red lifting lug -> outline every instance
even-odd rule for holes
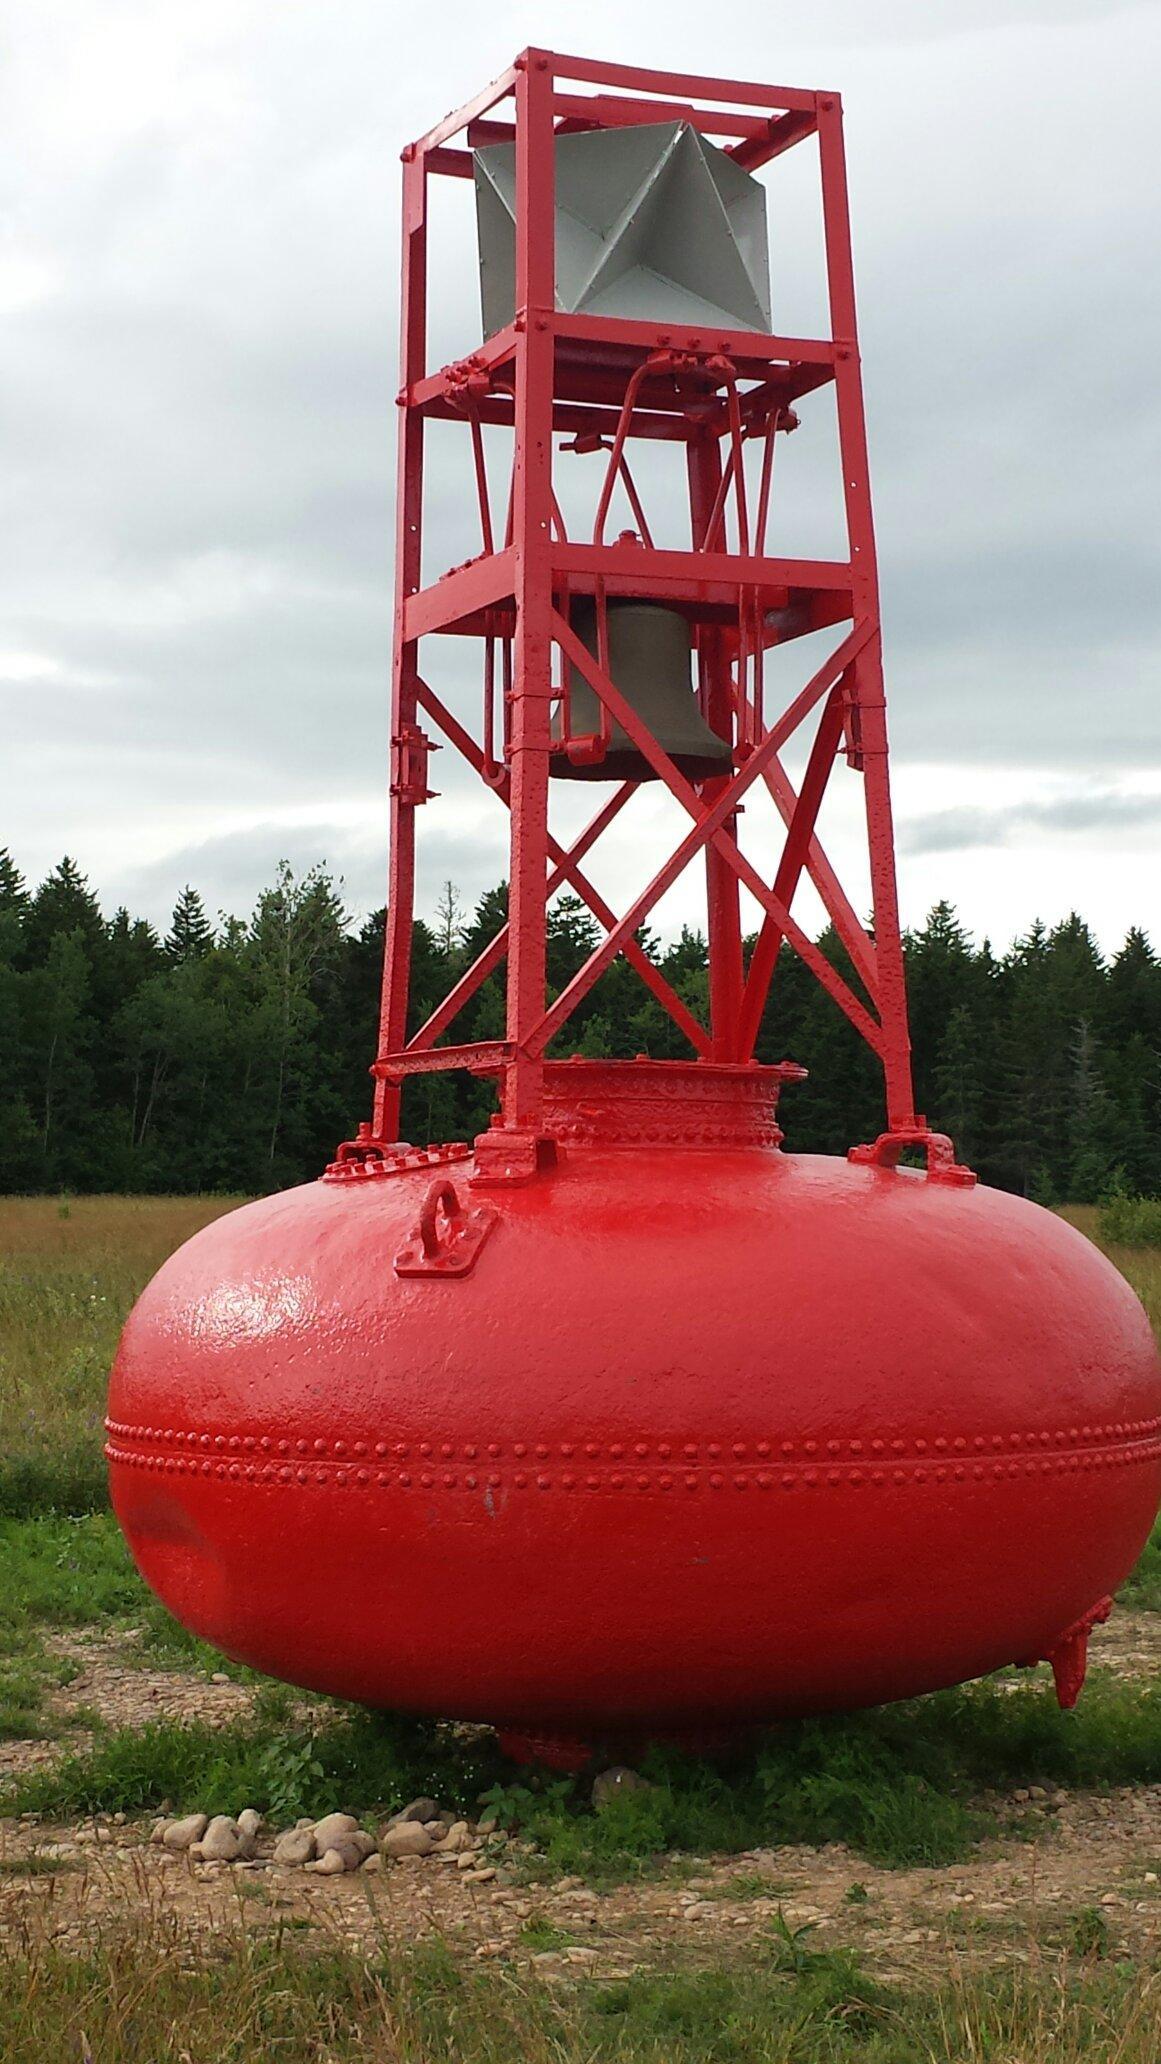
[[[401,1277],[431,1276],[462,1277],[470,1273],[499,1214],[488,1203],[465,1208],[450,1180],[441,1177],[430,1187],[411,1238],[400,1250],[394,1260],[394,1272]]]
[[[430,752],[441,749],[416,725],[405,725],[391,740],[392,762],[390,792],[402,802],[416,806],[432,799],[437,793],[427,786],[427,769]]]

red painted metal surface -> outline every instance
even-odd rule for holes
[[[231,1653],[275,1674],[372,1703],[496,1721],[512,1729],[586,1738],[684,1729],[885,1700],[1060,1652],[1072,1631],[1122,1580],[1143,1544],[1161,1491],[1161,1397],[1149,1324],[1127,1285],[1078,1232],[1024,1200],[912,1172],[778,1152],[771,1077],[713,1066],[549,1064],[548,1122],[560,1141],[557,1164],[522,1184],[478,1187],[473,1158],[347,1160],[330,1179],[252,1205],[209,1226],[166,1264],[129,1320],[113,1386],[110,1445],[116,1506],[145,1574],[176,1614]],[[415,1253],[427,1199],[449,1186],[467,1213],[487,1203],[496,1215],[465,1275],[401,1274],[395,1257]]]
[[[376,1703],[495,1722],[526,1741],[697,1730],[900,1697],[1011,1663],[1050,1659],[1064,1703],[1079,1693],[1088,1634],[1147,1537],[1161,1491],[1161,1369],[1141,1306],[1096,1249],[1050,1213],[980,1186],[914,1106],[893,848],[878,597],[838,97],[649,71],[532,51],[404,154],[402,335],[389,907],[373,1116],[318,1183],[247,1207],[211,1225],[167,1263],[130,1316],[110,1387],[109,1452],[114,1503],[142,1570],[175,1612],[230,1653],[293,1681]],[[832,334],[813,340],[556,312],[554,285],[554,132],[676,116],[753,170],[817,135]],[[428,723],[463,756],[509,816],[509,920],[421,1027],[408,1032],[417,810],[430,805]],[[754,1043],[784,948],[796,951],[883,1063],[886,1130],[844,1161],[781,1154],[776,1095],[800,1070],[756,1066]],[[470,175],[472,146],[516,141],[516,318],[454,364],[432,372],[426,354],[428,180]],[[679,609],[691,624],[702,716],[731,747],[726,772],[688,781],[606,671],[602,612],[622,596]],[[588,857],[640,785],[618,782],[582,833],[560,839],[548,824],[553,753],[583,756],[591,774],[615,722],[679,805],[686,829],[618,915],[589,878]],[[778,441],[832,388],[837,416],[848,553],[834,563],[767,553]],[[562,1063],[548,1056],[576,1006],[617,953],[627,957],[689,1043],[689,1062]],[[415,1149],[398,1141],[400,1088],[410,1074],[465,1066],[499,1079],[498,1118],[476,1145]],[[424,435],[430,419],[462,426],[465,492],[480,505],[480,555],[434,580],[423,575]],[[636,936],[669,886],[704,856],[710,965],[706,1024],[651,965]],[[863,783],[874,919],[864,928],[818,837],[819,808],[840,761]],[[690,541],[659,548],[630,452],[635,440],[684,445]],[[545,903],[564,884],[586,901],[605,937],[562,994],[546,993]],[[457,716],[420,668],[420,639],[476,639],[483,672],[478,728]],[[772,706],[767,653],[831,628],[832,652],[784,706]],[[504,1037],[449,1044],[461,1006],[502,965],[508,982]],[[591,536],[566,536],[556,468],[588,452],[595,469]],[[831,967],[792,913],[802,880],[812,882],[850,958],[853,981]],[[787,830],[775,855],[742,849],[741,806],[760,782]],[[581,742],[566,735],[570,664],[596,692],[601,731]],[[496,518],[484,426],[511,426],[506,519]],[[568,606],[593,597],[597,658],[574,633]],[[800,789],[780,755],[813,724]],[[613,536],[613,488],[624,489],[637,530]],[[756,945],[743,950],[741,887],[760,912]]]

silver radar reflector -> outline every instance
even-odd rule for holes
[[[632,319],[769,331],[771,326],[765,192],[759,183],[688,124],[673,122],[558,135],[555,144],[556,309]],[[500,144],[475,150],[474,166],[484,334],[491,335],[513,319],[515,308],[515,239],[516,173],[514,144]]]

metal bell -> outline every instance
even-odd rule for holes
[[[690,629],[682,613],[653,603],[614,599],[607,603],[609,676],[686,778],[697,780],[732,769],[731,745],[712,731],[701,714],[692,688]],[[650,780],[658,777],[616,721],[602,758],[595,742],[601,728],[602,704],[576,665],[569,669],[569,708],[567,732],[558,705],[552,717],[552,738],[566,741],[565,750],[552,754],[549,771],[557,778],[600,780]],[[593,657],[599,656],[595,604],[591,597],[573,597],[569,611],[572,628]]]

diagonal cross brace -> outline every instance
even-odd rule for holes
[[[831,690],[824,706],[774,881],[774,893],[789,911],[807,859],[807,853],[843,730],[843,684],[841,679]],[[751,955],[741,1005],[738,1041],[739,1057],[751,1058],[784,936],[782,925],[767,912]]]
[[[705,805],[559,612],[552,611],[552,635],[638,749],[693,819],[694,828],[526,1038],[529,1051],[542,1052],[605,968],[700,848],[711,840],[740,879],[774,920],[819,981],[873,1050],[881,1052],[881,1029],[750,863],[723,826],[768,761],[861,650],[874,627],[865,623],[855,627],[761,740],[745,764],[710,806]]]
[[[708,1057],[711,1047],[710,1037],[633,937],[626,942],[624,955],[699,1054]],[[617,925],[616,915],[576,865],[576,857],[549,834],[546,847],[556,869],[545,885],[545,900],[562,878],[568,881],[607,930]],[[483,751],[422,678],[417,680],[417,700],[478,773],[483,766]],[[454,1010],[447,1010],[457,992],[453,992],[435,1015],[442,1020],[430,1036],[434,1038],[507,951],[509,926],[505,927],[457,987],[459,998]],[[622,805],[618,800],[615,809],[606,806],[578,843],[581,852],[587,851]],[[510,808],[509,783],[506,779],[495,791]],[[435,1020],[430,1020],[410,1044],[416,1047]],[[480,964],[493,950],[495,956],[485,969]],[[480,972],[469,990],[464,986],[479,968]]]

